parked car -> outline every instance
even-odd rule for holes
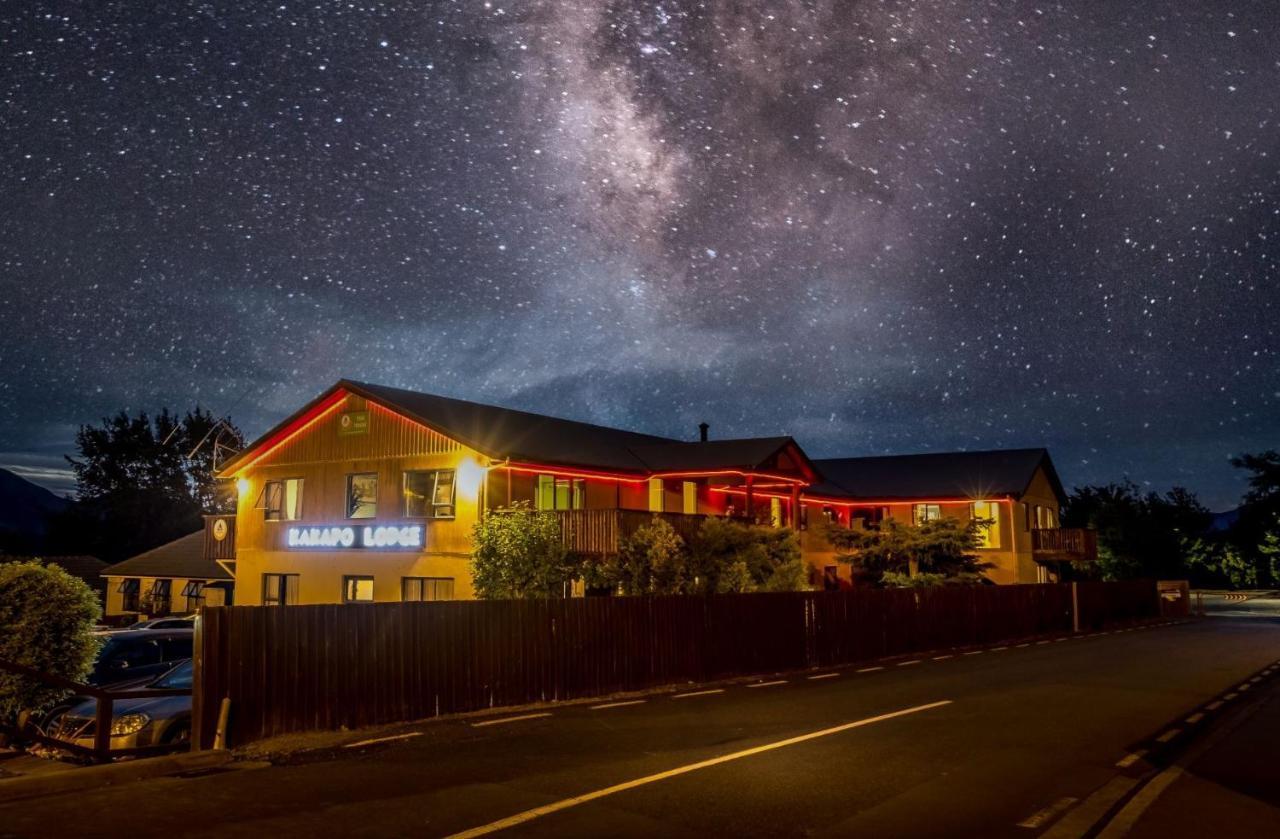
[[[193,653],[194,630],[188,629],[153,629],[121,631],[105,636],[105,641],[86,680],[89,685],[117,690],[126,690],[143,686],[173,668],[178,662],[190,659]],[[86,701],[93,702],[92,698],[84,695],[74,695],[66,698],[44,714],[40,721],[40,729],[48,734],[56,727],[60,718],[70,709]]]
[[[188,694],[182,696],[130,699],[113,702],[110,745],[113,750],[161,744],[178,746],[190,742],[192,697]],[[89,699],[70,708],[55,721],[50,733],[55,738],[89,748],[93,748],[97,702]],[[150,681],[143,687],[158,689],[191,689],[193,666],[189,659],[178,664],[161,676]]]
[[[95,635],[108,636],[130,631],[143,630],[178,629],[193,629],[196,615],[192,614],[184,616],[168,616],[148,619],[136,622],[126,627],[116,628],[99,628],[95,631]]]
[[[98,654],[91,672],[86,680],[88,684],[100,687],[123,688],[125,683],[142,684],[171,669],[175,663],[192,657],[194,630],[188,627],[184,629],[131,629],[109,635]]]

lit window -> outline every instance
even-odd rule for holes
[[[913,521],[914,525],[919,526],[924,523],[930,521],[938,521],[941,517],[941,510],[940,505],[934,504],[916,504],[912,506]]]
[[[1000,506],[998,502],[982,501],[971,504],[971,517],[975,520],[985,520],[988,522],[978,528],[979,543],[978,548],[998,548],[1000,544],[999,512]]]
[[[583,479],[562,478],[549,475],[539,475],[537,479],[536,504],[538,510],[559,510],[580,509],[584,507],[585,484]]]
[[[772,527],[777,528],[782,527],[783,521],[782,502],[780,498],[772,497],[770,500],[770,523]]]
[[[402,581],[402,600],[407,602],[454,600],[454,578],[404,577]]]
[[[1057,527],[1056,516],[1056,512],[1053,508],[1041,506],[1035,506],[1035,529],[1052,529]]]
[[[663,480],[660,478],[651,478],[648,483],[649,489],[649,511],[654,512],[663,512],[664,508],[664,496],[665,492]]]
[[[683,504],[683,513],[689,515],[693,515],[697,513],[697,486],[695,482],[687,481],[682,482]]]
[[[343,603],[362,602],[373,602],[373,576],[344,576],[343,581]]]
[[[347,475],[347,518],[357,519],[374,518],[377,514],[377,502],[378,478],[376,473],[362,473]]]
[[[405,516],[410,517],[453,518],[455,514],[455,472],[451,470],[440,470],[436,471],[407,471],[404,476]]]
[[[264,509],[265,519],[270,520],[282,520],[295,521],[301,519],[301,505],[303,480],[298,478],[265,482],[259,506]]]
[[[277,606],[284,605],[296,605],[298,601],[299,574],[271,574],[262,574],[263,584],[263,594],[262,601],[263,605]]]

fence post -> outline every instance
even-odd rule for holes
[[[104,693],[96,698],[94,743],[95,761],[106,762],[110,760],[110,732],[113,716],[112,712],[113,700]]]
[[[1073,581],[1071,584],[1072,588],[1072,602],[1073,624],[1073,633],[1080,633],[1080,627],[1079,603],[1078,592],[1078,582]]]

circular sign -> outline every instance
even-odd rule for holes
[[[352,423],[352,418],[350,414],[343,414],[340,418],[340,423],[341,427],[345,429],[350,427]]]
[[[226,519],[216,519],[213,524],[212,531],[213,537],[218,541],[224,540],[228,534],[228,527]]]

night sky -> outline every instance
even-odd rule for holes
[[[75,427],[118,410],[203,404],[255,435],[343,376],[692,439],[704,418],[715,436],[792,433],[813,456],[1048,445],[1068,485],[1130,477],[1159,489],[1184,483],[1214,509],[1232,506],[1243,486],[1230,454],[1280,446],[1280,23],[1275,0],[1071,3],[808,0],[673,2],[59,2],[0,2],[0,463],[61,489]]]

